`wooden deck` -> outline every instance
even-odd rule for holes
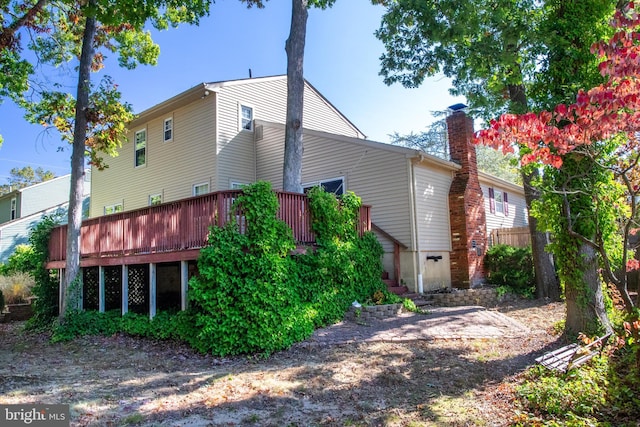
[[[241,225],[245,221],[242,212],[232,212],[231,205],[241,190],[231,190],[208,194],[135,210],[90,219],[83,221],[81,231],[81,267],[181,261],[197,258],[199,251],[206,243],[210,225],[224,226],[234,216]],[[292,229],[295,240],[300,244],[312,244],[315,240],[311,227],[310,212],[306,195],[296,193],[276,192],[280,205],[277,216]],[[54,228],[49,243],[49,259],[46,268],[65,268],[67,225]],[[360,234],[371,229],[370,206],[361,206],[359,215],[358,230]]]

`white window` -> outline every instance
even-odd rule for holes
[[[117,204],[106,206],[104,208],[104,215],[108,215],[120,212],[124,211],[123,210],[123,206],[122,202]]]
[[[158,205],[162,203],[162,194],[153,194],[149,196],[149,205],[151,206]]]
[[[232,190],[242,189],[248,185],[249,184],[238,182],[231,182],[230,187]]]
[[[240,130],[253,131],[253,108],[249,106],[241,104],[239,110],[239,124]]]
[[[344,185],[344,178],[334,178],[305,184],[302,184],[303,190],[306,194],[309,190],[314,187],[321,186],[326,192],[330,192],[335,194],[340,195],[344,194],[345,190]]]
[[[10,208],[11,210],[10,215],[10,219],[13,220],[17,218],[17,200],[16,198],[12,198],[10,204]]]
[[[163,132],[165,142],[171,141],[173,137],[173,119],[171,118],[166,118],[164,121],[164,134]]]
[[[500,214],[504,214],[504,212],[503,193],[502,192],[498,190],[494,190],[494,195],[495,209],[496,213]]]
[[[493,188],[489,188],[489,196],[490,212],[495,214],[507,216],[509,215],[508,194],[505,192]]]
[[[209,191],[209,184],[207,183],[201,183],[199,184],[194,184],[193,187],[193,196],[197,196],[208,193]]]
[[[147,140],[146,135],[146,129],[142,130],[136,132],[135,137],[135,167],[145,166],[146,162],[146,144]]]

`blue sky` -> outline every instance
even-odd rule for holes
[[[388,142],[388,135],[396,131],[400,133],[419,132],[434,120],[430,112],[440,110],[465,99],[452,97],[448,92],[450,81],[442,76],[429,79],[419,89],[405,89],[400,85],[386,86],[379,75],[383,45],[373,34],[380,24],[383,8],[371,5],[369,0],[338,0],[333,8],[325,10],[312,9],[309,15],[304,68],[305,78],[357,126],[370,140]],[[284,44],[289,32],[291,2],[282,0],[270,0],[264,9],[247,9],[239,0],[220,0],[212,5],[210,16],[202,20],[199,26],[184,26],[154,34],[154,41],[160,45],[161,51],[157,67],[142,66],[132,71],[118,68],[114,61],[107,60],[107,67],[100,73],[110,75],[122,90],[124,100],[132,105],[135,112],[140,112],[202,82],[248,78],[250,68],[254,77],[286,74],[286,58]],[[70,150],[59,151],[58,147],[65,145],[55,133],[45,133],[41,126],[28,124],[22,117],[22,112],[6,100],[0,107],[0,132],[5,140],[0,150],[0,183],[5,183],[10,168],[30,165],[51,170],[60,175],[68,173]],[[76,94],[72,83],[67,91]],[[56,73],[51,79],[60,78]]]

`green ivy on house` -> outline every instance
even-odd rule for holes
[[[196,313],[197,336],[190,343],[200,350],[219,355],[262,352],[267,353],[283,349],[310,336],[315,328],[341,320],[353,301],[370,299],[375,292],[384,288],[381,278],[382,267],[381,262],[382,249],[373,234],[367,233],[362,237],[357,236],[356,223],[361,200],[351,192],[339,198],[318,188],[309,192],[309,203],[317,247],[303,255],[289,255],[296,246],[291,232],[284,222],[277,219],[278,201],[268,182],[258,182],[244,189],[243,194],[236,199],[235,205],[245,213],[246,231],[240,234],[239,225],[233,222],[222,228],[212,228],[207,247],[202,250],[198,263],[199,275],[190,281],[190,297]]]
[[[68,315],[65,324],[55,326],[54,340],[65,340],[88,334],[112,334],[116,331],[159,339],[173,339],[186,342],[200,351],[218,355],[269,353],[286,348],[309,337],[315,329],[341,320],[354,300],[367,301],[380,292],[396,302],[399,298],[389,294],[382,281],[382,247],[370,231],[358,236],[357,223],[361,200],[351,192],[339,198],[318,188],[309,193],[309,206],[317,244],[302,254],[293,254],[296,245],[291,231],[285,223],[277,219],[278,201],[268,182],[258,182],[243,188],[243,192],[235,199],[232,211],[241,210],[244,215],[241,225],[234,216],[225,227],[211,227],[207,245],[202,249],[198,261],[198,274],[189,281],[190,309],[173,315],[161,312],[152,320],[140,315],[73,311]]]

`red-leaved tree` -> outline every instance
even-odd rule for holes
[[[556,254],[568,261],[558,267],[565,286],[567,305],[567,331],[575,333],[589,326],[590,321],[596,320],[609,329],[602,301],[598,301],[600,275],[617,287],[628,311],[633,310],[634,303],[629,296],[627,287],[630,270],[638,267],[640,263],[633,258],[634,236],[639,227],[637,207],[640,197],[640,176],[638,144],[640,123],[640,19],[634,3],[630,2],[622,9],[617,11],[612,22],[615,32],[611,38],[593,46],[592,51],[604,58],[599,67],[601,73],[608,79],[605,84],[577,93],[576,102],[570,105],[557,105],[554,110],[518,115],[506,114],[490,122],[489,127],[476,133],[476,142],[509,152],[517,145],[521,146],[522,164],[535,163],[546,167],[543,187],[548,193],[547,201],[550,205],[538,210],[540,216],[556,216],[554,221],[542,221],[560,226],[552,229],[561,246],[556,242]],[[594,280],[598,281],[585,288],[576,282]]]

